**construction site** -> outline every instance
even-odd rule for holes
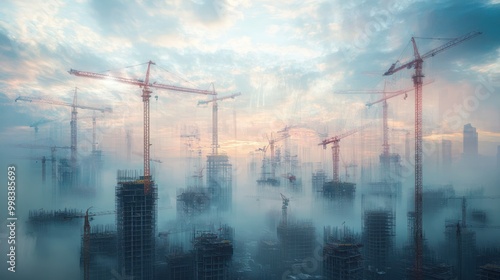
[[[17,223],[17,275],[0,273],[0,279],[163,280],[287,280],[310,279],[341,280],[500,280],[500,219],[498,215],[500,195],[500,139],[494,118],[498,112],[498,61],[486,67],[483,51],[494,57],[486,42],[493,42],[491,34],[474,31],[457,36],[451,31],[408,28],[388,34],[386,25],[394,29],[393,21],[404,22],[400,11],[416,12],[415,3],[390,8],[388,23],[382,23],[379,11],[372,4],[298,3],[281,10],[280,4],[247,4],[243,10],[236,3],[195,1],[187,8],[175,7],[181,3],[146,3],[123,10],[114,4],[95,5],[92,15],[101,19],[74,30],[77,34],[97,33],[84,37],[93,46],[85,57],[72,59],[88,47],[58,50],[67,60],[56,62],[67,70],[45,69],[39,84],[25,83],[31,87],[23,90],[21,79],[7,81],[16,67],[6,67],[0,83],[15,94],[5,94],[5,110],[15,116],[15,125],[3,128],[1,163],[18,171],[7,179],[15,182],[16,193],[9,182],[6,221]],[[140,18],[156,16],[172,19],[174,14],[183,20],[170,22],[172,35],[182,31],[187,40],[157,34],[155,21],[144,27]],[[352,15],[362,10],[361,17],[370,17],[361,42],[352,34],[340,33]],[[119,27],[124,14],[131,15],[128,24],[142,25],[135,37],[145,49],[138,52],[136,43]],[[59,13],[78,14],[86,9],[58,6],[53,17],[69,23],[74,21]],[[334,30],[340,34],[327,37],[354,42],[335,45],[314,38]],[[14,230],[0,229],[0,244],[10,244]],[[334,14],[329,5],[337,7],[345,18],[339,22],[319,13]],[[5,50],[4,40],[16,40],[14,35],[4,36],[0,27],[0,57]],[[273,45],[296,40],[302,31],[301,46]],[[428,33],[425,37],[401,37],[407,33]],[[103,37],[114,45],[96,45]],[[109,23],[106,35],[96,35]],[[21,53],[30,44],[24,43],[17,50]],[[261,31],[245,32],[265,24]],[[259,54],[264,49],[277,57]],[[191,22],[197,29],[188,28],[185,21]],[[232,33],[248,34],[240,38]]]

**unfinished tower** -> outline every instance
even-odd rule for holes
[[[109,226],[105,227],[99,226],[97,227],[93,227],[89,237],[90,241],[89,251],[90,255],[89,272],[89,279],[96,280],[108,280],[113,277],[112,273],[113,269],[116,269],[116,247],[117,249],[116,231]],[[82,246],[80,263],[83,271],[84,269],[84,236],[82,236]]]
[[[129,171],[118,171],[116,191],[116,214],[117,228],[118,258],[119,272],[123,269],[126,276],[132,276],[136,279],[153,279],[154,275],[155,249],[155,239],[157,207],[156,203],[157,197],[157,187],[151,179],[150,184],[150,191],[145,195],[144,183],[145,184],[144,176],[139,176],[137,172]]]
[[[325,244],[323,248],[323,277],[326,279],[351,280],[359,280],[363,279],[363,273],[362,258],[360,250],[362,245],[357,242],[357,238],[352,234],[345,234],[341,237],[338,235],[331,235],[330,229],[329,227],[324,230],[325,238]]]
[[[391,267],[390,262],[390,258],[392,254],[395,231],[395,214],[391,210],[381,209],[376,210],[365,210],[363,216],[363,239],[366,279],[386,279],[388,273],[391,272],[387,270]]]
[[[228,156],[223,154],[213,154],[207,156],[207,184],[208,190],[211,196],[211,202],[217,206],[218,211],[227,211],[231,209],[232,199],[232,165],[230,164]]]
[[[475,279],[476,273],[476,245],[475,232],[472,231],[453,221],[446,221],[445,235],[447,252],[447,258],[455,268],[458,279]]]
[[[195,238],[194,243],[195,276],[195,279],[206,280],[213,279],[222,280],[231,279],[231,263],[233,252],[233,246],[231,241],[215,234],[206,232]]]

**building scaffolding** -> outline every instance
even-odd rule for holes
[[[317,170],[317,171],[312,173],[312,190],[314,194],[317,194],[322,191],[324,183],[325,183],[327,178],[324,170]]]
[[[233,251],[233,246],[232,241],[227,239],[223,236],[224,234],[219,235],[209,232],[201,232],[194,240],[195,279],[202,280],[216,279],[221,280],[231,279],[231,266]]]
[[[155,250],[155,241],[157,206],[157,187],[151,179],[147,180],[136,171],[118,171],[117,177],[116,196],[116,211],[117,231],[118,253],[118,264],[120,269],[124,269],[124,273],[128,276],[132,276],[137,279],[149,280],[154,278]],[[147,181],[150,185],[150,191],[146,193],[144,190],[144,185]]]
[[[180,219],[191,218],[200,214],[204,213],[208,213],[210,207],[210,203],[211,199],[209,194],[207,188],[189,188],[185,189],[178,189],[177,201],[176,205],[177,209],[177,214]]]
[[[73,209],[69,209],[65,208],[64,210],[30,210],[28,218],[28,232],[37,233],[45,231],[51,228],[56,225],[59,226],[67,226],[72,228],[76,228],[81,225],[79,219],[74,219],[71,217],[80,216],[84,216],[84,212],[81,210]]]
[[[500,265],[496,264],[487,264],[485,265],[480,267],[479,274],[479,280],[493,280],[500,279]]]
[[[395,229],[395,214],[393,211],[385,209],[379,209],[375,210],[365,210],[363,214],[363,235],[362,242],[364,246],[363,254],[365,259],[365,263],[366,279],[379,279],[380,276],[389,273],[390,267],[390,259],[392,256],[394,243]]]
[[[445,236],[447,252],[447,258],[451,264],[455,267],[458,279],[475,279],[476,275],[476,237],[475,232],[463,227],[456,221],[449,220],[445,222]]]
[[[323,193],[324,197],[343,200],[348,200],[350,201],[354,199],[356,189],[356,185],[355,183],[347,182],[342,182],[328,181],[330,182],[325,182],[323,186]]]
[[[89,279],[96,280],[109,280],[114,276],[111,274],[112,270],[117,268],[117,233],[113,226],[93,226],[90,233],[89,238],[90,242],[89,251],[90,260],[89,265]],[[82,234],[82,242],[80,262],[82,269],[83,274],[84,252],[84,237]]]
[[[359,280],[363,279],[363,271],[361,249],[362,245],[358,242],[356,237],[352,234],[345,231],[343,236],[339,236],[338,229],[333,236],[329,227],[324,229],[324,237],[325,243],[323,249],[323,277],[326,279],[351,280]]]
[[[218,211],[230,211],[232,207],[232,164],[230,164],[228,156],[223,154],[219,154],[215,155],[207,155],[207,182],[208,190],[210,194],[212,199],[212,203],[216,206]]]

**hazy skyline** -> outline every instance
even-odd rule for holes
[[[234,100],[222,101],[219,107],[221,149],[231,153],[231,147],[238,147],[239,152],[247,153],[265,144],[265,135],[289,125],[304,125],[311,129],[307,136],[294,136],[302,143],[319,141],[312,131],[328,130],[331,136],[365,123],[364,118],[380,119],[380,105],[367,109],[364,104],[378,96],[334,94],[336,90],[357,89],[382,89],[384,82],[382,75],[395,60],[405,61],[413,55],[409,41],[412,36],[454,38],[471,31],[482,31],[482,35],[440,54],[424,63],[424,75],[436,81],[424,87],[424,128],[433,133],[430,139],[447,139],[461,143],[461,131],[464,123],[471,123],[479,130],[479,154],[493,154],[500,140],[499,105],[500,65],[498,60],[500,35],[495,29],[500,23],[500,5],[495,1],[475,1],[468,3],[452,1],[390,1],[357,3],[302,1],[290,1],[271,4],[258,1],[77,1],[71,4],[56,0],[45,3],[7,2],[0,11],[0,53],[3,63],[0,85],[2,96],[2,139],[22,136],[25,141],[34,135],[29,125],[44,117],[62,123],[61,141],[69,141],[69,108],[39,104],[13,103],[18,95],[38,96],[71,102],[73,87],[79,87],[79,104],[111,106],[114,112],[98,119],[99,141],[103,150],[113,149],[117,140],[125,138],[125,128],[133,128],[134,150],[141,152],[142,108],[139,89],[132,86],[71,76],[67,72],[70,68],[95,72],[112,69],[109,74],[141,79],[145,77],[145,66],[123,68],[152,60],[157,64],[152,71],[152,81],[208,90],[212,82],[221,96],[236,92],[243,93]],[[179,133],[183,126],[198,125],[205,153],[209,151],[211,135],[211,110],[195,104],[206,97],[156,90],[151,101],[153,155],[158,158],[179,152]],[[398,97],[390,100],[390,126],[413,130],[413,93],[405,100]],[[390,89],[395,90],[411,86],[411,71],[401,71],[400,76],[387,78]],[[417,39],[421,53],[439,45],[444,41]],[[89,118],[80,120],[79,134],[89,136],[90,122]],[[378,145],[381,130],[376,128],[368,134],[377,134],[366,145]],[[485,98],[472,100],[478,86]],[[48,124],[39,134],[48,136]],[[92,114],[81,110],[80,117]]]

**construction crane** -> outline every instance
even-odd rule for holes
[[[460,199],[461,201],[461,216],[462,214],[461,223],[461,227],[464,228],[468,227],[467,223],[466,222],[467,214],[466,216],[467,210],[467,199],[500,199],[500,196],[472,196],[470,197],[462,196],[460,197],[450,197],[447,199]]]
[[[228,96],[220,97],[215,96],[217,95],[213,95],[211,100],[202,101],[198,101],[198,105],[203,105],[212,102],[212,155],[217,155],[219,146],[218,141],[218,106],[217,101],[221,101],[227,99],[233,99],[237,96],[241,95],[241,93],[236,93]]]
[[[415,279],[419,280],[423,280],[423,239],[422,216],[422,190],[423,186],[422,151],[422,98],[423,74],[422,70],[424,60],[472,38],[482,34],[481,32],[472,32],[449,41],[437,48],[433,49],[421,56],[414,37],[411,38],[414,54],[414,59],[408,62],[396,67],[397,62],[392,64],[390,68],[384,74],[384,76],[389,76],[401,70],[406,69],[414,68],[415,72],[412,78],[415,90],[415,224],[414,228],[415,232],[415,255],[414,272]]]
[[[75,87],[73,102],[69,103],[61,101],[56,100],[46,99],[39,97],[34,97],[20,96],[15,99],[15,101],[23,101],[32,102],[43,103],[62,106],[67,106],[72,108],[71,115],[71,120],[70,124],[71,130],[71,163],[73,171],[73,174],[76,174],[77,156],[77,108],[81,109],[85,109],[89,110],[98,111],[102,113],[107,112],[112,112],[112,109],[109,107],[97,107],[81,105],[78,105],[77,98],[77,88]]]
[[[57,174],[56,157],[56,153],[57,149],[71,149],[71,147],[65,146],[56,146],[34,145],[29,145],[19,144],[15,146],[20,148],[41,149],[50,149],[51,153],[51,168],[52,188],[52,192],[53,198],[55,201],[57,188],[56,178]],[[42,167],[43,169],[43,164]]]
[[[274,138],[272,134],[271,133],[271,138],[268,138],[268,139],[271,155],[270,162],[271,160],[271,177],[274,178],[275,178],[276,166],[275,149],[275,145],[276,143],[285,139],[289,137],[290,135],[287,133],[281,135],[277,138]]]
[[[36,137],[38,133],[39,129],[39,125],[40,126],[47,123],[51,122],[52,120],[47,119],[43,118],[31,124],[29,127],[34,128],[35,136]]]
[[[261,173],[261,178],[256,181],[260,184],[264,184],[269,183],[273,185],[277,185],[278,184],[276,179],[272,178],[266,178],[266,153],[269,147],[269,145],[267,145],[257,149],[254,151],[258,152],[262,152],[263,156],[262,160]]]
[[[325,150],[327,145],[328,144],[333,143],[332,147],[333,167],[333,182],[338,183],[340,182],[339,175],[339,162],[340,160],[339,155],[339,151],[340,149],[339,144],[340,140],[362,130],[371,125],[372,124],[366,124],[368,125],[361,126],[355,129],[348,131],[344,133],[324,140],[320,143],[317,145],[322,145]]]
[[[215,91],[195,89],[176,86],[150,82],[150,67],[156,63],[148,60],[147,65],[146,75],[144,80],[134,79],[119,77],[103,74],[70,69],[69,74],[81,77],[83,77],[104,80],[110,80],[126,84],[138,86],[142,88],[143,114],[144,124],[143,122],[144,138],[144,143],[143,147],[144,151],[143,159],[144,163],[144,190],[145,194],[148,194],[150,190],[151,179],[150,168],[150,116],[150,99],[152,91],[151,88],[167,90],[180,92],[201,94],[206,95],[216,95]]]
[[[89,207],[86,211],[85,216],[84,226],[83,247],[83,258],[84,276],[84,280],[90,280],[90,231],[89,210],[93,207]]]
[[[400,95],[405,94],[404,100],[407,96],[407,93],[414,90],[413,87],[396,91],[386,91],[387,82],[384,82],[384,90],[360,90],[338,91],[340,93],[352,93],[375,94],[383,94],[382,98],[375,101],[366,103],[366,106],[369,107],[378,103],[383,102],[383,141],[382,148],[383,146],[382,155],[382,170],[383,180],[388,180],[390,168],[390,150],[389,139],[388,116],[388,105],[387,100]],[[426,85],[435,81],[431,80],[423,84]]]

